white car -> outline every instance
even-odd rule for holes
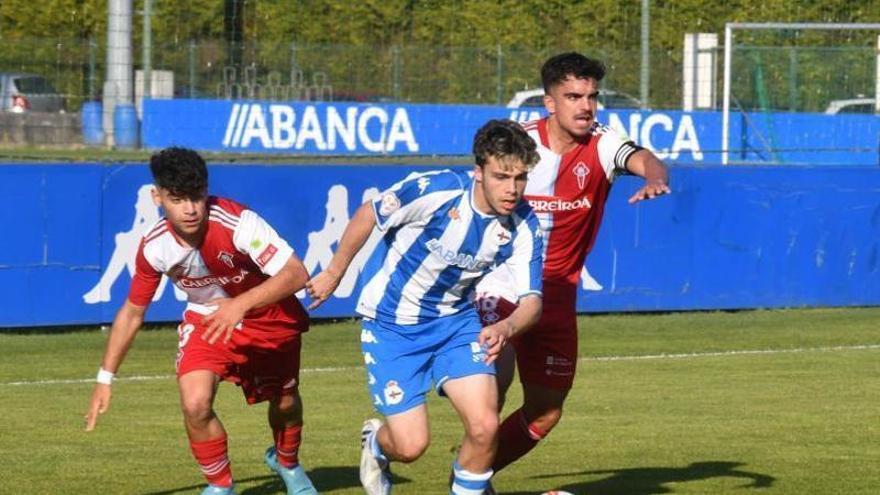
[[[625,93],[600,88],[598,98],[598,109],[611,108],[641,108],[641,102],[637,99]],[[543,88],[537,88],[528,90],[518,91],[507,104],[507,108],[544,107],[543,98],[545,94]]]
[[[878,113],[877,110],[875,98],[855,98],[851,99],[834,100],[830,102],[824,113],[831,115],[841,113],[848,113],[871,114]]]

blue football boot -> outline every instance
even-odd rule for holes
[[[284,482],[287,490],[287,495],[318,495],[318,492],[313,485],[301,464],[291,469],[281,466],[277,460],[276,447],[269,447],[266,452],[265,457],[265,461],[269,468],[279,474]]]

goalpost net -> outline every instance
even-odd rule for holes
[[[874,104],[866,109],[866,105],[848,108],[880,114],[880,23],[726,23],[725,29],[722,92],[722,164],[748,161],[749,154],[761,156],[760,162],[779,163],[780,149],[772,116],[785,112],[823,112],[845,100],[857,100]],[[731,143],[731,113],[741,116],[742,126],[752,128],[752,143]],[[762,119],[762,126],[753,125],[756,119]]]

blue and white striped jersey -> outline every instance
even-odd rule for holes
[[[425,173],[414,173],[376,197],[372,203],[378,227],[384,234],[364,269],[363,276],[366,282],[357,305],[357,312],[363,316],[402,325],[417,324],[472,308],[469,298],[477,281],[494,267],[506,262],[510,268],[517,295],[542,294],[542,236],[536,216],[524,200],[510,216],[487,215],[477,210],[473,203],[473,183],[468,173],[444,170]]]

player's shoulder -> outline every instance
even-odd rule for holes
[[[539,224],[537,216],[529,202],[525,200],[521,200],[517,206],[514,209],[511,219],[516,225],[523,223],[527,224],[531,228],[538,228]]]
[[[519,122],[519,124],[523,130],[527,131],[537,130],[540,122],[545,119],[543,118],[537,119],[526,121]]]
[[[622,133],[608,125],[597,121],[593,123],[590,131],[591,135],[598,137],[609,136],[620,137],[627,138]]]
[[[249,209],[244,205],[231,199],[212,196],[208,199],[208,220],[233,232],[238,227],[243,213]]]
[[[216,211],[224,213],[231,216],[240,217],[242,212],[249,209],[246,205],[231,199],[222,197],[210,196],[207,203],[210,211]]]
[[[145,245],[156,242],[156,240],[161,238],[169,231],[168,223],[165,217],[160,218],[144,230],[144,234],[142,237],[142,244]]]
[[[418,189],[420,195],[448,191],[456,191],[465,190],[470,182],[470,177],[467,171],[462,171],[447,169],[442,169],[425,172],[416,172],[412,173],[403,181],[411,187]]]
[[[541,145],[540,132],[540,128],[542,121],[546,120],[546,117],[544,118],[521,122],[520,123],[521,128],[539,145]]]

